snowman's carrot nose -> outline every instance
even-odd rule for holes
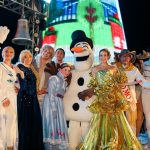
[[[83,52],[83,48],[81,47],[75,47],[70,50],[73,52],[79,53]]]

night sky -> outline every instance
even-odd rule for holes
[[[1,49],[3,49],[3,47],[8,46],[8,45],[13,47],[15,50],[15,57],[12,62],[15,63],[18,59],[21,49],[22,50],[26,47],[22,46],[19,46],[15,44],[14,45],[11,41],[13,38],[16,32],[17,24],[17,22],[20,17],[20,15],[18,15],[12,12],[0,7],[0,26],[7,26],[10,30],[11,31],[8,35],[7,39],[6,40],[3,44],[0,44]],[[0,61],[2,61],[1,54],[0,56]]]
[[[136,0],[119,0],[120,7],[121,11],[122,17],[125,33],[128,49],[132,50],[136,50],[138,53],[143,49],[150,47],[150,11],[148,3],[148,0],[143,0],[145,1],[140,2]],[[25,47],[15,45],[11,43],[11,39],[14,37],[16,30],[17,25],[17,21],[20,17],[20,16],[13,13],[0,7],[0,26],[2,26],[7,25],[10,30],[11,30],[11,34],[10,34],[5,42],[1,45],[0,46],[2,48],[7,45],[13,46],[16,50],[17,58],[19,53]],[[11,18],[11,22],[10,20]]]
[[[148,0],[141,1],[133,0],[119,0],[122,17],[125,33],[126,38],[128,47],[128,49],[133,50],[135,50],[139,52],[143,49],[148,49],[146,48],[150,47],[150,10]]]

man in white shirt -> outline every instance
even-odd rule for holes
[[[116,63],[117,67],[124,70],[126,74],[128,79],[128,83],[127,84],[129,88],[132,95],[133,103],[135,102],[135,106],[134,107],[136,108],[130,107],[126,112],[127,119],[132,129],[136,136],[136,127],[137,113],[136,102],[137,104],[135,88],[135,84],[138,84],[138,82],[141,86],[149,88],[150,86],[150,82],[147,82],[141,74],[139,70],[131,63],[134,62],[134,61],[136,57],[136,53],[134,52],[130,52],[129,50],[125,49],[126,50],[122,50],[120,54],[118,54],[118,57],[120,62]],[[131,101],[130,103],[132,103]]]
[[[40,53],[34,58],[33,63],[32,63],[34,67],[37,72],[38,73],[36,77],[38,78],[37,82],[38,86],[38,98],[40,106],[41,107],[44,96],[46,94],[47,90],[48,78],[49,80],[50,75],[47,75],[45,71],[46,65],[51,62],[53,57],[54,57],[54,48],[49,45],[44,45],[41,49]]]

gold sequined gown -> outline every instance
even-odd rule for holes
[[[129,107],[127,103],[128,103],[125,99],[120,90],[120,84],[126,83],[127,79],[127,78],[123,72],[118,72],[117,70],[114,74],[114,69],[110,70],[101,70],[97,72],[96,76],[91,79],[89,86],[93,88],[94,88],[94,92],[96,96],[96,98],[93,102],[88,108],[93,114],[93,117],[90,124],[90,128],[84,140],[77,148],[79,150],[141,150],[143,149],[138,140],[131,129],[128,123],[124,114],[124,111]]]

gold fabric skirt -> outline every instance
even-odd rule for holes
[[[88,108],[89,111],[93,113],[93,117],[90,124],[89,130],[84,140],[77,148],[77,150],[143,150],[142,146],[135,135],[134,134],[127,121],[124,113],[129,107],[128,101],[125,98],[120,89],[122,89],[121,88],[120,84],[124,84],[126,82],[127,78],[124,72],[120,72],[114,73],[114,71],[112,70],[101,70],[96,73],[96,78],[93,77],[90,82],[89,86],[90,88],[94,88],[94,93],[95,91],[96,98]]]
[[[109,113],[103,114],[99,114],[101,113],[94,114],[93,118],[92,118],[89,131],[83,142],[77,147],[77,150],[143,150],[143,148],[134,134],[127,121],[123,111],[122,112],[114,114],[107,114]]]

